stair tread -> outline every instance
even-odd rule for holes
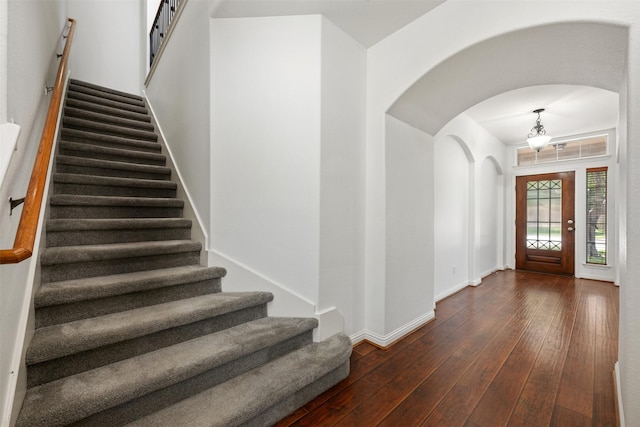
[[[155,129],[154,125],[147,121],[136,120],[104,113],[78,108],[71,106],[66,106],[64,110],[64,115],[67,117],[74,117],[93,121],[104,122],[132,128],[141,129],[153,132]]]
[[[60,148],[90,153],[115,155],[117,156],[128,157],[136,159],[143,159],[159,161],[166,161],[166,157],[164,154],[124,149],[120,148],[108,147],[90,144],[68,141],[60,141]]]
[[[215,267],[206,267],[198,265],[183,266],[163,269],[149,270],[118,274],[46,283],[41,284],[34,298],[34,304],[36,308],[52,305],[63,304],[92,299],[101,298],[128,293],[136,292],[179,284],[224,277],[226,273],[225,268]]]
[[[67,93],[67,97],[73,99],[78,99],[87,102],[94,103],[100,105],[105,105],[110,107],[127,111],[132,111],[141,114],[148,114],[146,107],[130,104],[132,103],[122,102],[97,95],[89,94],[81,91],[69,90]]]
[[[184,201],[180,199],[168,198],[138,197],[110,196],[93,196],[66,194],[58,194],[50,197],[50,204],[53,206],[62,206],[67,205],[80,206],[126,206],[149,207],[167,207],[182,208],[184,205]]]
[[[57,164],[81,166],[108,169],[113,169],[133,171],[146,172],[169,176],[171,173],[171,169],[167,167],[163,166],[132,163],[123,162],[108,160],[95,159],[64,155],[57,155],[56,160]]]
[[[151,117],[147,114],[124,110],[104,105],[89,102],[78,99],[68,98],[66,101],[65,105],[72,108],[80,109],[83,111],[87,111],[95,112],[113,117],[119,117],[138,122],[151,123]]]
[[[344,334],[337,334],[322,342],[310,344],[225,382],[133,422],[127,426],[135,427],[166,425],[219,426],[239,425],[246,422],[335,369],[347,361],[351,353],[351,341]]]
[[[77,86],[82,86],[90,88],[101,91],[117,94],[121,96],[128,97],[137,100],[141,101],[144,99],[139,95],[135,94],[118,90],[103,86],[88,82],[76,79],[70,79],[70,83]]]
[[[112,259],[130,258],[154,255],[196,251],[201,250],[201,243],[190,240],[165,240],[163,241],[151,241],[103,244],[93,245],[70,246],[46,248],[41,253],[41,265],[46,266],[67,263],[72,263],[98,261]]]
[[[100,132],[114,133],[127,136],[131,136],[145,140],[156,141],[157,139],[157,134],[152,131],[137,129],[129,127],[112,124],[104,123],[97,121],[74,117],[69,117],[65,116],[62,121],[63,127],[70,128],[80,128],[82,129],[87,128],[102,131]]]
[[[135,338],[239,310],[243,308],[267,303],[273,299],[273,294],[264,292],[229,293],[220,292],[135,309],[41,328],[36,330],[26,354],[26,363],[29,365]]]
[[[318,325],[316,319],[282,318],[271,318],[267,317],[249,322],[217,332],[137,356],[35,387],[27,391],[24,406],[38,409],[22,414],[21,423],[36,423],[44,421],[55,424],[77,421],[99,411],[113,407],[143,395],[185,380],[230,362],[236,359],[268,347],[309,331]],[[162,422],[155,425],[168,425]],[[180,422],[173,425],[185,425]]]
[[[97,88],[70,82],[68,90],[71,92],[75,92],[89,95],[114,101],[139,107],[146,107],[143,98],[132,98],[131,96],[118,94],[111,91],[105,91],[104,88],[100,89]]]
[[[124,145],[148,149],[160,152],[162,147],[157,142],[153,142],[113,135],[107,135],[90,131],[77,129],[62,128],[61,133],[62,137],[72,137],[98,141],[108,143]]]
[[[100,230],[132,229],[135,228],[187,228],[192,226],[192,220],[181,218],[116,218],[95,219],[52,219],[47,221],[46,228],[48,232],[57,231],[77,231]]]
[[[68,183],[90,185],[115,186],[129,187],[152,188],[169,189],[173,190],[177,189],[177,185],[175,182],[166,180],[156,180],[136,178],[110,177],[106,176],[63,173],[53,173],[53,179],[54,183]]]

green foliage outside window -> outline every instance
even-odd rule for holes
[[[601,168],[587,169],[587,222],[586,226],[587,232],[587,263],[606,265],[607,261],[606,257],[607,249],[607,207],[606,203],[607,189],[607,168]]]

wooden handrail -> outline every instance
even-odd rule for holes
[[[0,249],[0,264],[18,263],[30,257],[33,251],[46,180],[57,124],[64,88],[64,83],[68,60],[75,27],[75,19],[68,18],[69,28],[64,49],[60,62],[44,127],[29,183],[21,216],[12,249]]]

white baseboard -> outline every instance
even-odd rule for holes
[[[455,286],[440,293],[436,295],[435,296],[435,302],[441,301],[449,296],[454,294],[465,288],[471,284],[472,283],[466,282]]]
[[[618,414],[618,418],[620,423],[620,427],[625,427],[625,423],[624,416],[622,396],[620,382],[620,377],[619,362],[614,363],[614,373],[615,389],[617,406]]]
[[[366,330],[363,330],[349,336],[351,340],[353,345],[355,345],[367,339]]]
[[[192,220],[192,238],[197,241],[201,241],[203,245],[203,249],[208,248],[209,241],[208,233],[203,221],[196,207],[190,192],[184,183],[183,177],[175,159],[168,140],[165,135],[161,125],[158,120],[154,109],[145,91],[143,89],[143,95],[149,107],[149,111],[160,137],[158,141],[166,151],[168,159],[168,166],[175,172],[176,180],[178,187],[178,198],[185,199],[185,205],[183,209],[183,217]],[[206,250],[202,250],[201,260],[204,264],[207,261]]]
[[[398,328],[390,333],[385,335],[381,335],[371,331],[365,330],[356,333],[350,336],[351,339],[354,345],[361,341],[366,340],[380,347],[387,347],[426,323],[435,318],[435,312],[431,311]]]

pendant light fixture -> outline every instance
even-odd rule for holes
[[[548,144],[552,137],[546,135],[546,132],[541,122],[540,113],[546,110],[542,108],[532,111],[538,115],[535,126],[531,129],[531,133],[528,134],[527,141],[531,149],[535,150],[538,152],[542,149]]]

